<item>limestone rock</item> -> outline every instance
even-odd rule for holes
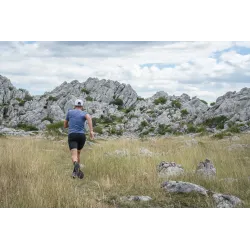
[[[211,177],[216,175],[216,169],[213,164],[209,159],[207,159],[203,162],[200,162],[197,167],[196,172],[196,173],[205,177]]]
[[[242,202],[238,197],[232,195],[228,195],[217,193],[216,193],[212,196],[217,206],[217,208],[231,208],[239,206],[243,203]]]
[[[184,173],[184,170],[181,165],[177,164],[174,162],[168,162],[162,161],[157,167],[157,171],[160,177],[161,176],[167,176],[165,177],[172,176],[176,176],[180,175]]]

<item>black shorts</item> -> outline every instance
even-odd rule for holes
[[[86,138],[85,134],[77,133],[72,133],[68,135],[68,142],[70,150],[73,149],[81,150],[85,144]]]

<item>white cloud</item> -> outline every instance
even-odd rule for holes
[[[242,87],[250,85],[250,78],[249,74],[250,64],[250,55],[241,55],[234,51],[228,51],[233,45],[250,47],[249,43],[217,42],[177,42],[173,43],[167,42],[130,42],[126,43],[118,42],[106,42],[86,43],[76,42],[72,43],[68,42],[42,42],[28,44],[21,42],[0,43],[0,74],[7,76],[17,87],[26,87],[32,94],[41,93],[46,90],[49,91],[60,84],[64,81],[79,80],[80,82],[84,81],[89,77],[95,77],[115,80],[129,84],[142,96],[147,97],[160,90],[164,90],[170,94],[181,94],[185,92],[191,96],[196,96],[211,101],[215,100],[218,96],[230,90],[238,90]],[[160,63],[166,65],[174,65],[174,67],[156,67]],[[215,54],[220,51],[220,55]]]

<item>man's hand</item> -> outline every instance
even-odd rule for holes
[[[94,132],[92,131],[90,131],[90,139],[93,140],[94,138]]]

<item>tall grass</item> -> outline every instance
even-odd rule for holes
[[[215,192],[225,193],[235,195],[242,199],[245,207],[250,207],[250,168],[249,164],[250,148],[239,148],[229,152],[228,147],[233,144],[250,144],[250,135],[241,135],[239,141],[235,142],[228,139],[217,140],[206,137],[197,138],[198,144],[190,146],[186,143],[191,137],[178,137],[136,140],[135,139],[103,140],[96,141],[93,145],[86,144],[80,159],[85,166],[84,170],[85,176],[84,180],[76,179],[71,179],[72,165],[66,137],[55,141],[32,138],[0,138],[0,207],[215,207],[211,198],[192,194],[188,195],[167,194],[160,186],[168,178],[159,178],[156,171],[156,165],[163,161],[173,161],[183,166],[186,172],[184,176],[169,178],[173,180],[180,180],[187,181],[201,185]],[[193,172],[199,162],[206,158],[212,160],[217,170],[217,179],[209,180],[196,176]],[[122,203],[119,198],[127,195],[147,195],[153,197],[151,202],[134,202]],[[121,156],[111,153],[118,149],[127,149],[128,155]],[[141,146],[153,152],[153,156],[141,155],[140,150]],[[224,178],[234,178],[238,181],[228,182]]]

